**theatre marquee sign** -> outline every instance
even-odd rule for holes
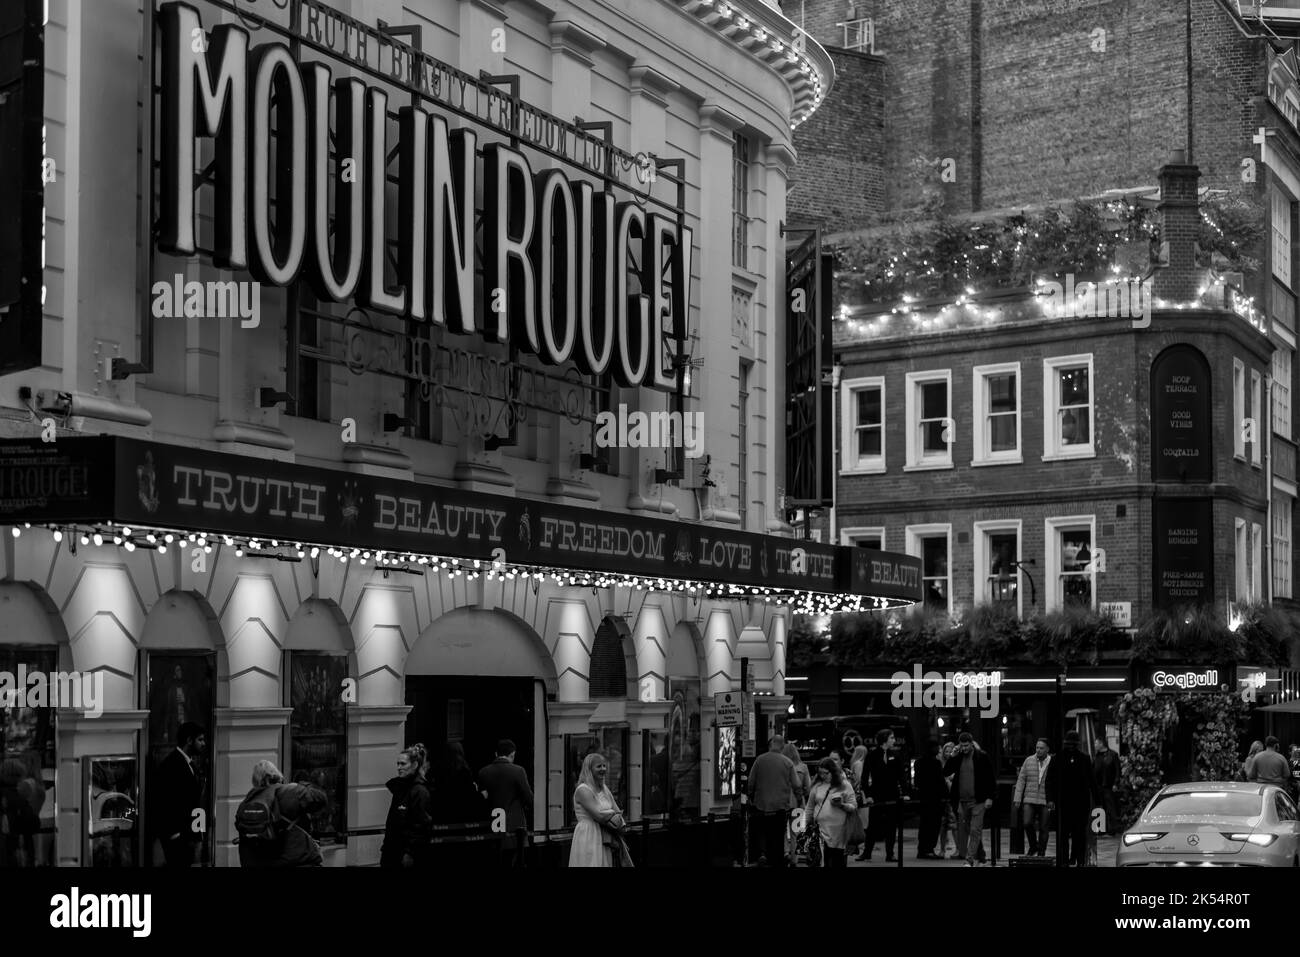
[[[197,9],[182,2],[163,3],[158,10],[160,75],[158,249],[183,258],[199,253],[197,192],[207,178],[197,170],[200,142],[210,139],[213,150],[213,263],[226,270],[247,271],[260,283],[285,287],[305,279],[322,303],[356,303],[367,310],[509,345],[553,368],[572,363],[585,376],[611,374],[621,386],[676,390],[678,374],[665,366],[665,338],[679,341],[686,328],[693,231],[642,197],[618,201],[608,176],[590,173],[611,163],[609,146],[598,164],[588,138],[503,94],[486,122],[468,110],[466,77],[384,35],[390,71],[380,86],[361,77],[375,76],[381,42],[375,30],[316,3],[293,0],[299,32],[285,36],[317,59],[308,60],[279,38],[253,45],[251,33],[237,22],[205,27]],[[451,115],[477,122],[495,140],[506,126],[508,141],[488,141],[468,125],[453,129],[447,115],[425,108],[425,101],[443,105]],[[390,87],[415,93],[414,103],[397,107],[397,142],[389,136]],[[585,178],[572,179],[558,168],[536,168],[521,146],[547,161],[563,162]],[[397,235],[397,282],[391,285],[384,272]],[[392,155],[397,157],[396,204],[386,198]],[[482,214],[481,256],[476,253],[476,217]]]
[[[877,596],[899,604],[921,600],[919,558],[685,523],[250,458],[178,446],[109,437],[93,437],[46,443],[24,440],[0,441],[0,523],[119,524],[230,535],[287,545],[304,543],[471,560],[499,560],[517,565],[827,593]],[[862,570],[849,559],[868,558]]]

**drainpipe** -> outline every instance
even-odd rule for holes
[[[1266,533],[1264,543],[1265,550],[1264,567],[1267,602],[1271,606],[1273,599],[1272,557],[1273,553],[1273,507],[1272,503],[1273,479],[1271,468],[1273,445],[1272,412],[1274,380],[1271,374],[1266,374],[1264,380],[1265,386],[1267,431],[1264,447],[1264,472],[1266,484]]]
[[[833,444],[832,465],[832,500],[829,516],[829,524],[828,545],[838,545],[837,511],[838,489],[838,475],[840,467],[840,455],[839,438],[843,425],[840,398],[840,385],[843,367],[838,361],[833,365],[832,376],[832,440]],[[834,426],[837,414],[841,419],[838,429]]]

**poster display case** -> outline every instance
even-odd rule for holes
[[[576,824],[576,815],[573,805],[573,795],[578,785],[584,759],[591,753],[600,752],[606,757],[609,767],[606,783],[617,804],[626,814],[628,810],[628,756],[630,728],[622,726],[597,728],[586,734],[565,734],[565,761],[567,789],[565,795],[565,820],[568,827]]]
[[[139,798],[138,756],[131,754],[82,758],[82,778],[87,788],[87,799],[83,807],[86,841],[83,859],[89,867],[136,867],[139,862],[141,836]]]

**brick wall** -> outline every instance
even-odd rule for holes
[[[1121,186],[1154,185],[1154,173],[1174,149],[1185,149],[1188,141],[1186,27],[1184,4],[1136,5],[1127,0],[979,0],[955,5],[942,0],[869,0],[864,11],[876,21],[876,52],[884,57],[885,136],[882,159],[886,209],[899,210],[917,206],[927,185],[940,189],[951,211],[1029,204],[1095,193]],[[1260,121],[1266,64],[1264,41],[1246,38],[1215,0],[1192,0],[1193,155],[1205,186],[1222,188],[1240,184],[1241,158],[1259,154],[1249,141]],[[805,0],[803,10],[810,34],[823,42],[841,43],[832,23],[843,19],[848,5],[841,0]],[[941,182],[938,168],[918,180],[913,162],[948,158],[955,161],[956,183]],[[820,111],[852,110],[857,90],[836,84]],[[817,169],[819,146],[804,142],[799,161]],[[874,128],[866,127],[865,148],[874,148]]]
[[[794,144],[800,159],[791,174],[788,204],[792,221],[832,228],[853,226],[874,218],[885,208],[885,176],[881,161],[884,151],[884,61],[868,54],[832,49],[837,74],[834,106],[828,109],[829,101],[795,131]]]
[[[975,600],[973,523],[1005,518],[1022,521],[1021,557],[1035,560],[1029,571],[1038,589],[1039,608],[1031,607],[1026,586],[1024,613],[1041,610],[1046,585],[1045,520],[1057,517],[1093,514],[1096,524],[1095,545],[1107,551],[1107,573],[1098,577],[1098,601],[1132,601],[1135,618],[1150,610],[1152,554],[1150,366],[1158,354],[1173,343],[1191,343],[1204,353],[1211,366],[1211,397],[1215,486],[1184,487],[1178,490],[1215,499],[1215,596],[1223,601],[1234,582],[1233,522],[1237,516],[1265,525],[1266,484],[1263,471],[1233,457],[1232,366],[1234,356],[1261,374],[1268,368],[1267,347],[1262,337],[1237,319],[1224,314],[1154,313],[1150,330],[1135,333],[1125,320],[1066,320],[1028,326],[877,341],[867,345],[838,345],[844,380],[875,375],[885,377],[885,474],[841,476],[838,482],[837,527],[886,526],[886,549],[904,552],[906,525],[952,523],[954,602],[969,607]],[[1044,358],[1089,353],[1093,358],[1094,458],[1044,462]],[[1004,362],[1020,362],[1021,464],[973,466],[973,367]],[[907,372],[951,369],[952,416],[956,423],[952,469],[905,471]]]

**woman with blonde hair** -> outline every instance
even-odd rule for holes
[[[620,832],[625,825],[623,815],[607,785],[608,762],[604,755],[597,752],[586,756],[573,799],[577,821],[572,840],[569,867],[632,867],[625,843]]]

